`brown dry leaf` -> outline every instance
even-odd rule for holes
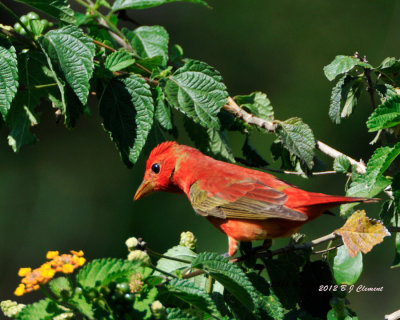
[[[341,236],[344,244],[346,247],[350,256],[355,257],[360,250],[363,253],[367,253],[376,245],[382,242],[385,236],[390,236],[390,232],[386,228],[383,223],[377,220],[368,218],[364,210],[358,210],[348,218],[345,224],[340,228],[333,232]]]

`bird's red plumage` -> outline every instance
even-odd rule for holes
[[[305,219],[291,219],[286,216],[282,216],[282,211],[277,210],[276,218],[269,212],[268,218],[261,219],[250,214],[246,217],[246,212],[240,212],[242,218],[238,219],[228,218],[224,219],[210,215],[206,217],[210,222],[230,237],[230,254],[233,254],[233,240],[249,241],[259,239],[267,239],[287,236],[297,231],[304,223],[314,219],[329,209],[344,203],[365,201],[369,199],[327,195],[320,193],[307,192],[283,181],[270,174],[263,172],[216,160],[201,153],[197,149],[171,142],[165,142],[156,147],[151,153],[147,161],[144,181],[150,182],[154,190],[180,192],[185,193],[198,213],[191,191],[194,184],[199,191],[206,192],[209,198],[221,202],[233,203],[228,209],[232,211],[235,203],[242,199],[249,201],[256,201],[257,205],[265,203],[267,208],[280,208],[284,207],[286,211],[294,211],[305,215]],[[152,172],[152,167],[156,162],[161,168],[159,173]]]

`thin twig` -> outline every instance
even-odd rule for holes
[[[101,47],[106,48],[106,49],[111,51],[114,52],[117,50],[105,44],[94,39],[93,38],[92,42],[97,45]]]
[[[396,320],[400,319],[400,310],[398,310],[390,314],[385,315],[385,320]]]
[[[367,68],[363,68],[364,70],[364,74],[366,77],[368,85],[367,89],[366,89],[370,96],[371,102],[373,109],[376,109],[376,104],[375,100],[374,91],[375,91],[373,87],[374,87],[371,76],[371,69]],[[368,63],[368,60],[365,58],[367,57],[361,57],[361,55],[357,52],[355,52],[354,56],[364,63]]]
[[[361,174],[365,173],[366,172],[366,168],[365,164],[361,161],[359,161],[359,162],[352,158],[335,149],[320,141],[316,141],[317,147],[317,149],[332,158],[335,159],[341,156],[345,156],[349,161],[352,165],[356,165],[357,167],[357,172]]]

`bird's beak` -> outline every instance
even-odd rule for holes
[[[145,196],[154,192],[154,183],[148,180],[144,180],[139,187],[136,192],[133,199],[135,201]]]

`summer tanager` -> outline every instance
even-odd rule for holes
[[[230,257],[237,251],[237,241],[243,241],[264,240],[289,236],[294,233],[305,223],[314,219],[329,209],[344,203],[374,201],[375,199],[336,196],[304,191],[267,173],[216,160],[203,154],[195,148],[171,142],[164,142],[153,149],[147,161],[144,179],[135,194],[134,201],[156,191],[164,191],[178,193],[184,193],[188,198],[195,212],[203,216],[216,227],[228,236]]]

